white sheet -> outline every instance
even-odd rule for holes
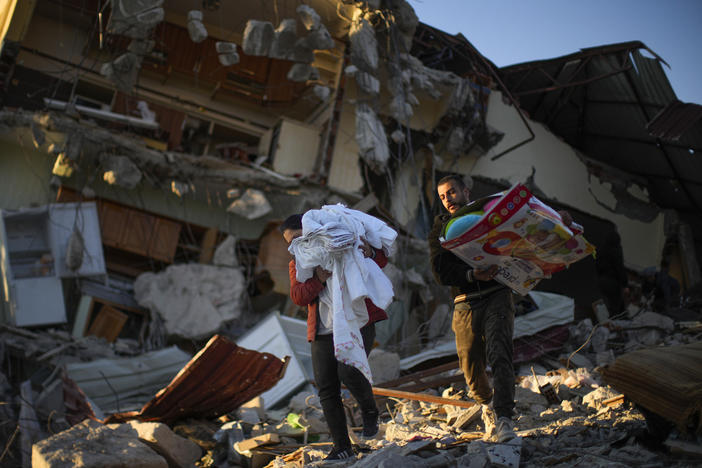
[[[302,282],[312,277],[315,267],[319,266],[333,272],[320,296],[320,302],[332,311],[332,324],[336,359],[357,368],[372,382],[372,376],[359,330],[368,322],[368,314],[365,302],[366,297],[383,310],[393,301],[392,283],[371,258],[365,258],[359,248],[364,237],[373,248],[384,250],[388,255],[398,234],[382,221],[359,211],[339,205],[324,205],[321,209],[308,211],[302,218],[303,235],[292,242],[289,250],[296,258],[297,280]]]

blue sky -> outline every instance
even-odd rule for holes
[[[582,48],[638,40],[644,43],[671,66],[664,68],[676,94],[681,101],[702,104],[702,0],[446,0],[408,0],[422,22],[453,34],[460,32],[484,55],[498,66],[556,57],[576,52]]]

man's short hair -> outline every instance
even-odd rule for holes
[[[287,230],[295,230],[302,229],[302,214],[294,214],[287,217],[279,227],[281,234]]]
[[[455,182],[458,188],[462,190],[462,189],[467,188],[467,186],[462,176],[455,174],[451,174],[441,178],[437,183],[437,189],[441,185],[446,184],[450,182]]]

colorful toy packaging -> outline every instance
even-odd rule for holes
[[[506,192],[474,201],[456,212],[446,224],[440,239],[442,245],[474,268],[482,268],[495,264],[500,267],[495,279],[523,296],[543,278],[550,278],[552,274],[587,256],[595,253],[595,249],[583,236],[583,228],[574,223],[569,228],[564,225],[559,214],[532,195],[525,186],[518,184]]]

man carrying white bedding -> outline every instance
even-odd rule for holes
[[[512,420],[514,406],[514,389],[513,346],[512,341],[515,311],[511,291],[493,279],[498,269],[496,265],[483,269],[474,269],[441,245],[439,239],[443,226],[453,213],[470,202],[469,190],[461,176],[449,175],[438,181],[437,190],[442,204],[448,212],[437,216],[428,238],[432,270],[438,283],[451,286],[454,297],[454,309],[452,325],[456,338],[456,346],[460,365],[473,399],[482,405],[482,417],[485,427],[485,441],[505,442],[516,437]],[[490,385],[486,372],[487,362],[492,367],[494,392]]]

